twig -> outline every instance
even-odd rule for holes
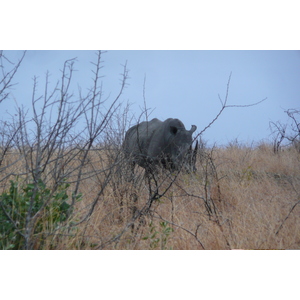
[[[205,248],[201,241],[199,240],[197,236],[198,230],[200,226],[199,224],[197,227],[195,233],[194,233],[187,229],[175,223],[165,219],[162,217],[156,212],[155,212],[158,216],[159,217],[155,216],[154,217],[162,220],[168,223],[185,231],[192,235],[197,241],[201,246],[204,251],[205,249]]]
[[[288,214],[279,227],[275,234],[276,235],[278,235],[279,232],[282,228],[285,222],[289,217],[292,212],[295,208],[300,202],[300,200],[296,202],[293,206]]]

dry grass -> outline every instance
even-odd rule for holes
[[[149,186],[142,177],[143,171],[140,169],[136,170],[140,179],[137,186],[123,180],[116,174],[109,182],[99,199],[91,216],[71,232],[60,232],[46,240],[42,249],[209,249],[300,249],[300,204],[295,206],[300,199],[300,154],[292,148],[275,155],[269,145],[261,145],[255,148],[233,147],[215,149],[205,158],[197,162],[198,173],[192,175],[184,174],[179,176],[168,191],[158,200],[153,202],[150,213],[135,221],[134,229],[129,226],[132,215],[132,194],[138,194],[137,209],[141,210],[149,199]],[[83,194],[83,200],[77,204],[74,220],[78,220],[87,211],[103,185],[106,174],[86,178],[79,191]],[[104,154],[93,153],[90,158],[90,163],[86,166],[86,170],[103,169],[107,163]],[[171,179],[161,176],[159,191],[164,191],[169,185]],[[209,214],[204,201],[215,205],[216,213]],[[3,190],[8,189],[4,185]],[[122,199],[122,211],[120,205]]]

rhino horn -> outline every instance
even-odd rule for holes
[[[192,168],[195,173],[196,169],[197,171],[196,166],[197,152],[199,147],[198,144],[198,139],[196,142],[195,148],[192,154],[192,160],[191,158],[192,162]]]

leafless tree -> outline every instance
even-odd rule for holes
[[[0,67],[1,71],[0,78],[0,104],[9,97],[10,92],[11,88],[17,83],[13,83],[13,80],[25,56],[26,52],[24,51],[20,57],[17,62],[12,62],[5,54],[1,49],[0,54]],[[20,129],[20,127],[12,128],[12,124],[6,121],[0,120],[0,172],[5,170],[8,166],[8,165],[16,163],[16,161],[12,161],[5,166],[3,165],[4,159],[7,155],[12,146],[17,133]],[[0,183],[3,179],[5,178],[0,178]]]
[[[22,165],[21,172],[11,172],[5,175],[0,179],[22,177],[24,182],[33,185],[33,190],[27,212],[24,228],[18,228],[17,224],[13,224],[18,233],[24,237],[24,249],[32,249],[36,241],[34,233],[37,222],[45,212],[53,200],[53,196],[57,193],[63,184],[71,185],[73,190],[67,213],[69,218],[80,195],[80,187],[89,177],[104,174],[97,196],[93,199],[79,219],[68,226],[74,227],[88,219],[110,180],[113,168],[109,166],[105,169],[92,169],[87,167],[90,163],[89,157],[94,146],[103,134],[105,129],[112,119],[118,107],[120,98],[126,85],[128,77],[128,71],[126,63],[123,67],[120,89],[115,99],[103,99],[101,76],[100,72],[102,61],[102,52],[99,51],[93,64],[94,68],[93,72],[94,76],[91,88],[84,95],[80,89],[78,98],[70,91],[76,59],[70,59],[65,62],[61,74],[61,78],[51,90],[48,71],[46,74],[44,91],[43,95],[38,95],[37,86],[38,80],[34,77],[31,107],[31,112],[22,107],[17,108],[16,118],[13,114],[13,120],[10,124],[4,123],[2,127],[8,129],[2,133],[2,151],[0,161],[0,167],[9,148],[13,146],[19,152]],[[3,85],[1,97],[2,101],[8,97],[6,91],[11,85],[11,81],[24,56],[12,70],[8,72],[3,71]],[[41,183],[51,187],[49,195],[43,199],[43,203],[36,212],[34,208]],[[2,60],[6,57],[2,53]]]

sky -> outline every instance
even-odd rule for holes
[[[147,107],[151,113],[148,119],[155,118],[162,120],[169,118],[178,118],[184,123],[186,128],[190,129],[192,124],[197,126],[196,134],[201,131],[215,118],[221,107],[219,96],[224,102],[230,73],[231,77],[227,105],[248,105],[266,99],[263,103],[249,107],[227,107],[218,119],[203,134],[202,138],[210,145],[216,144],[222,146],[237,140],[242,143],[250,144],[262,141],[272,140],[269,123],[279,121],[283,123],[288,122],[288,118],[284,111],[291,108],[300,108],[300,51],[241,51],[235,50],[221,51],[198,50],[186,51],[166,50],[132,51],[112,50],[103,54],[102,58],[103,62],[101,71],[104,95],[109,97],[108,103],[114,99],[120,88],[120,80],[123,66],[126,62],[129,73],[128,84],[120,100],[123,104],[130,103],[130,113],[134,115],[136,121],[143,110],[144,104],[143,90],[145,81],[145,98]],[[74,79],[72,88],[78,95],[78,85],[84,90],[92,85],[92,63],[96,58],[95,51],[70,51],[39,50],[27,52],[24,60],[13,81],[17,84],[11,92],[12,97],[1,104],[1,112],[3,116],[18,104],[29,108],[31,103],[33,80],[34,75],[38,77],[38,92],[42,94],[45,81],[46,70],[50,72],[50,86],[55,84],[60,78],[63,64],[66,59],[76,58]],[[21,56],[21,51],[4,51],[7,56],[14,60]]]

